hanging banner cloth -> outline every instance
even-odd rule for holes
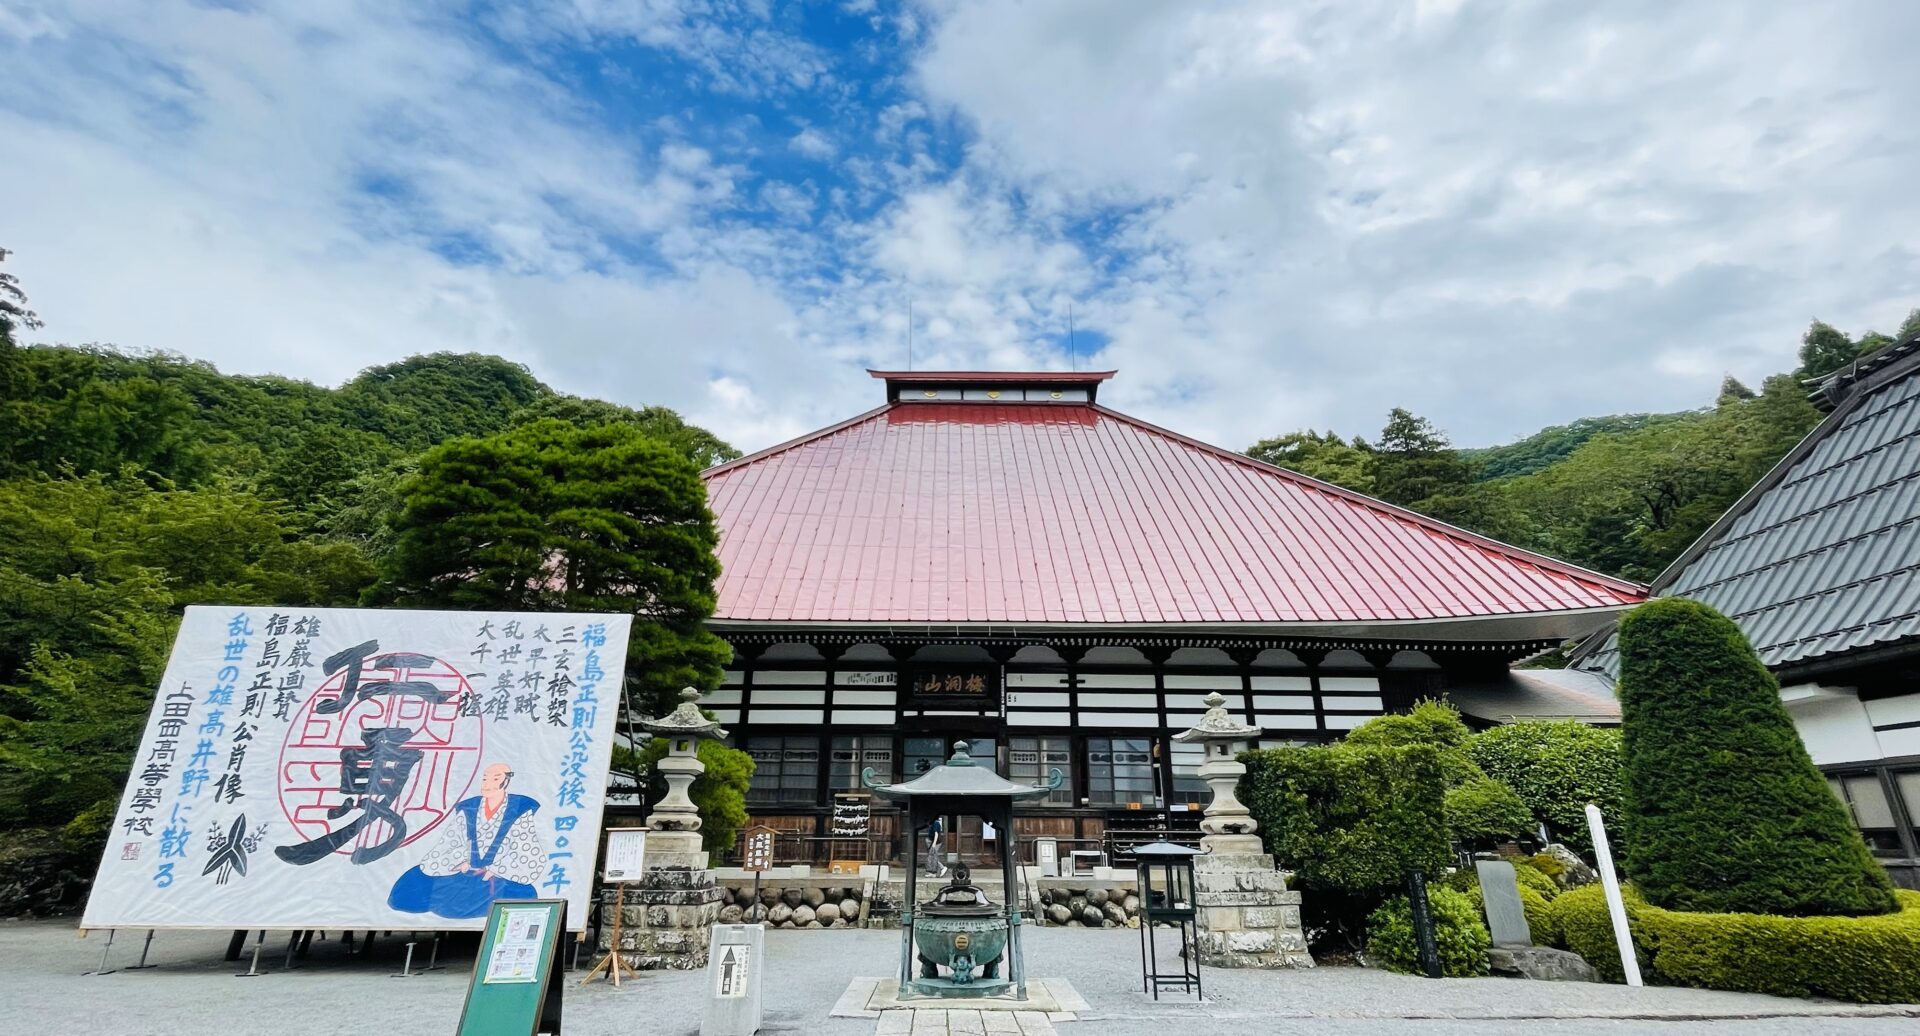
[[[195,606],[187,609],[111,831],[81,927],[264,929],[481,929],[495,899],[566,899],[574,923],[586,923],[631,615]]]

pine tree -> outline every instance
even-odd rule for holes
[[[1756,398],[1757,394],[1734,376],[1730,374],[1723,379],[1716,401],[1716,406],[1724,406],[1729,403]]]
[[[1402,408],[1393,408],[1370,459],[1369,470],[1376,495],[1385,501],[1412,507],[1429,498],[1459,494],[1472,482],[1472,468],[1430,422]]]
[[[1669,597],[1640,606],[1621,620],[1620,635],[1628,871],[1649,903],[1678,910],[1798,915],[1887,913],[1897,908],[1888,879],[1813,763],[1779,697],[1777,684],[1734,623],[1704,603]]]
[[[475,609],[629,612],[635,615],[627,660],[631,707],[658,713],[672,706],[681,687],[714,687],[731,650],[703,626],[715,606],[717,535],[697,471],[677,450],[624,423],[581,427],[548,418],[488,437],[455,439],[422,455],[417,473],[405,487],[383,584],[369,598],[374,602]]]

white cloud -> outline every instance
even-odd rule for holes
[[[825,134],[813,127],[806,127],[789,139],[789,146],[794,152],[815,160],[824,160],[832,158],[838,150],[833,141]]]
[[[1699,405],[1727,369],[1749,379],[1783,368],[1807,319],[1888,330],[1915,302],[1920,203],[1906,183],[1920,153],[1916,74],[1900,49],[1920,15],[1902,8],[1752,8],[1746,4],[1502,5],[1481,2],[1152,5],[984,2],[853,13],[880,35],[839,56],[797,37],[797,19],[754,3],[564,0],[471,12],[343,3],[264,8],[106,1],[0,12],[0,135],[5,244],[53,339],[173,349],[233,368],[339,381],[360,367],[435,348],[500,352],[565,390],[676,407],[747,449],[865,410],[880,396],[858,368],[903,363],[911,302],[917,366],[1062,366],[1066,313],[1111,342],[1096,360],[1122,369],[1103,399],[1231,447],[1304,425],[1370,433],[1393,404],[1429,415],[1464,443],[1492,442],[1583,414]],[[590,63],[635,46],[751,111],[607,100],[542,49],[567,46]],[[663,63],[614,70],[639,88],[661,86]]]

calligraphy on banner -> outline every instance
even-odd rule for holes
[[[314,928],[319,927],[479,929],[494,899],[564,898],[585,919],[631,617],[616,615],[195,607],[188,609],[157,695],[82,927]]]

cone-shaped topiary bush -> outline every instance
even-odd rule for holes
[[[1675,910],[1799,915],[1887,913],[1897,909],[1891,886],[1805,749],[1778,694],[1778,686],[1736,625],[1713,609],[1690,599],[1667,598],[1639,606],[1622,619],[1620,635],[1628,871],[1649,903]]]

